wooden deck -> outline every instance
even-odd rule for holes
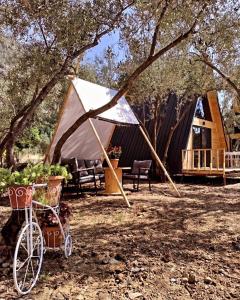
[[[236,177],[236,176],[240,177],[240,152],[226,152],[225,149],[193,149],[189,150],[182,150],[182,173],[186,175],[213,176],[232,177]]]

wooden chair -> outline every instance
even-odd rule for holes
[[[139,187],[140,181],[148,181],[149,185],[149,189],[151,192],[151,184],[150,171],[152,163],[152,160],[148,160],[140,161],[134,160],[132,168],[130,173],[123,173],[123,183],[125,179],[132,180],[133,182],[133,189],[139,191]]]

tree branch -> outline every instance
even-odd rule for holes
[[[206,6],[204,5],[202,9],[201,9],[191,27],[185,33],[180,35],[166,46],[158,51],[155,55],[147,58],[129,77],[125,83],[115,95],[110,102],[95,110],[90,110],[76,120],[68,130],[64,132],[62,136],[58,141],[56,145],[53,158],[52,163],[56,163],[60,161],[61,151],[62,147],[67,140],[79,127],[81,125],[89,118],[93,118],[100,114],[116,105],[119,99],[126,94],[129,89],[132,85],[135,79],[154,62],[160,57],[168,51],[189,37],[193,32],[197,23],[198,18],[203,11]]]
[[[204,58],[202,58],[197,54],[195,53],[199,58],[195,60],[202,62],[208,66],[213,70],[217,72],[235,91],[237,93],[238,101],[240,101],[240,90],[236,84],[226,75],[221,71],[218,67],[208,60]]]
[[[169,4],[168,0],[165,0],[165,4],[162,9],[161,13],[157,21],[157,22],[154,32],[152,40],[152,42],[150,50],[149,57],[153,56],[154,54],[157,42],[157,39],[160,27],[161,20],[162,20],[166,12],[167,8]]]
[[[46,52],[47,50],[48,52],[49,48],[46,37],[44,33],[44,31],[42,27],[41,21],[36,22],[38,23],[39,27],[43,37],[46,48]]]

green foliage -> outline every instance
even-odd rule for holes
[[[8,186],[15,185],[22,185],[26,186],[27,185],[31,185],[35,182],[36,178],[36,174],[29,169],[31,168],[25,168],[24,170],[20,172],[16,171],[12,173],[8,179],[7,184]]]
[[[11,175],[11,171],[7,169],[1,168],[0,169],[0,195],[4,192],[9,181],[9,179]]]
[[[5,190],[7,186],[16,185],[31,185],[38,182],[40,180],[47,183],[48,181],[49,176],[61,176],[65,178],[67,181],[67,179],[71,179],[71,175],[70,175],[65,167],[58,164],[56,165],[48,165],[44,164],[40,164],[32,165],[28,165],[22,172],[16,171],[12,172],[8,169],[0,168],[0,193],[1,193]]]
[[[58,164],[54,165],[50,165],[49,168],[49,175],[52,176],[62,176],[66,179],[71,179],[71,175],[68,173],[67,168]]]

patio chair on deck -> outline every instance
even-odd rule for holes
[[[133,189],[139,191],[139,187],[140,181],[148,181],[149,185],[149,189],[151,192],[151,184],[150,171],[152,163],[152,160],[148,160],[140,161],[134,160],[132,168],[130,173],[123,173],[123,182],[125,178],[133,181]]]

